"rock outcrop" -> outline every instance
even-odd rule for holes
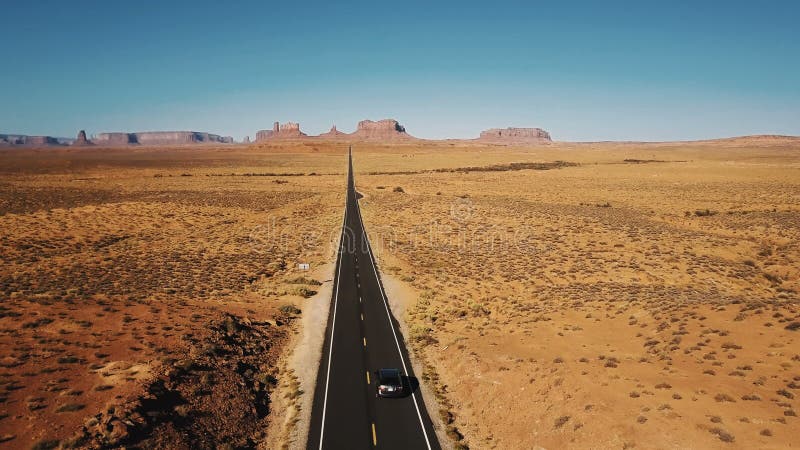
[[[73,140],[68,138],[60,138],[49,136],[36,136],[22,135],[0,134],[0,145],[7,146],[52,146],[67,145],[71,144]]]
[[[78,133],[77,137],[73,143],[70,145],[77,146],[85,146],[92,145],[92,142],[87,139],[86,135],[85,130],[80,130]]]
[[[33,146],[41,146],[58,145],[60,144],[58,139],[50,136],[26,136],[25,144]]]
[[[250,138],[249,136],[245,136],[242,142],[245,144],[249,144],[251,143]]]
[[[384,119],[379,121],[363,120],[359,122],[356,131],[349,136],[362,139],[395,139],[412,138],[406,132],[405,128],[393,119]]]
[[[256,133],[256,142],[271,139],[286,139],[306,137],[307,135],[300,130],[299,123],[289,122],[282,124],[278,122],[274,122],[273,129],[271,130],[261,130]]]
[[[333,125],[331,129],[328,132],[320,134],[318,137],[325,138],[332,138],[343,137],[348,136],[348,134],[340,131],[337,129],[336,125]]]
[[[548,132],[539,128],[513,128],[509,127],[504,129],[496,128],[485,130],[480,133],[479,140],[495,142],[522,143],[538,143],[551,142],[551,138]]]
[[[0,145],[11,146],[16,145],[20,145],[24,144],[24,140],[28,136],[20,135],[0,134]]]
[[[93,136],[92,141],[99,145],[107,145],[112,146],[133,144],[137,143],[135,139],[135,134],[120,132],[110,132],[106,133],[100,133]]]
[[[93,143],[100,145],[107,145],[111,146],[132,144],[151,145],[183,145],[203,143],[233,143],[233,137],[225,137],[210,133],[189,131],[160,131],[158,132],[148,132],[126,133],[122,132],[100,133],[93,137]]]

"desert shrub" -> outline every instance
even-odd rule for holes
[[[700,217],[712,216],[718,214],[716,213],[718,212],[707,209],[703,209],[705,210],[695,210],[694,212],[695,216]]]
[[[554,428],[560,428],[570,420],[571,416],[569,416],[565,415],[557,418],[554,423]]]
[[[763,274],[764,278],[765,278],[772,283],[776,284],[780,284],[782,280],[779,276],[764,272]]]
[[[57,448],[60,444],[60,440],[48,439],[40,441],[35,444],[30,448],[33,450],[51,450]]]
[[[68,412],[72,412],[79,411],[85,408],[85,405],[81,404],[71,403],[67,403],[58,407],[56,410],[57,413]]]
[[[317,291],[308,288],[303,286],[295,288],[291,292],[292,294],[300,296],[304,298],[309,298],[317,294]]]
[[[302,311],[293,305],[284,305],[279,308],[279,309],[282,313],[289,314],[300,314],[301,312]]]
[[[424,343],[431,344],[436,342],[436,340],[431,334],[432,329],[428,327],[421,325],[412,325],[410,332],[410,336],[413,341]]]
[[[727,394],[721,393],[719,393],[714,397],[715,401],[720,402],[735,402],[734,398]]]
[[[393,188],[393,192],[399,193],[403,193],[405,192],[403,188],[399,186]]]
[[[455,427],[451,425],[449,427],[448,425],[446,432],[447,436],[451,438],[454,441],[459,441],[463,439],[463,436],[456,427]]]
[[[80,362],[80,359],[76,357],[72,356],[65,356],[63,357],[59,357],[56,361],[60,364],[72,364]]]
[[[777,391],[776,390],[777,394],[789,399],[794,399],[794,394],[785,389],[781,389]]]
[[[38,328],[38,327],[52,323],[55,320],[48,318],[40,318],[33,321],[23,323],[22,328],[25,329]]]
[[[796,321],[789,324],[785,327],[785,329],[791,331],[795,331],[800,330],[800,322]]]
[[[301,276],[288,280],[287,279],[287,283],[292,284],[301,284],[317,286],[321,285],[322,283],[314,279],[309,278],[302,276]]]
[[[709,430],[711,433],[717,435],[717,436],[721,441],[726,442],[732,442],[735,440],[734,436],[725,430],[722,429],[718,427],[714,427]]]

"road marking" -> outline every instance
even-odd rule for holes
[[[372,424],[372,432],[373,442],[373,446],[377,446],[377,441],[376,430],[374,422]]]
[[[364,316],[362,312],[361,315],[360,314],[361,317],[362,322],[364,320]]]
[[[362,300],[362,298],[360,295],[359,297],[359,301],[361,304]]]
[[[368,381],[366,381],[369,386],[370,383],[370,376],[369,371],[366,371],[366,380]]]
[[[364,336],[363,341],[363,346],[365,347],[367,346],[366,339]]]
[[[340,280],[342,256],[342,250],[344,243],[344,233],[347,215],[347,201],[346,201],[342,227],[342,232],[340,238],[340,242],[337,265],[336,284],[336,289],[334,295],[334,306],[329,347],[328,363],[326,377],[325,389],[320,436],[319,449],[322,450],[323,446],[327,403],[327,399],[329,387],[330,376],[332,357],[333,343],[336,315],[338,303],[338,296]]]
[[[389,310],[388,303],[380,278],[377,272],[374,255],[372,254],[371,247],[368,236],[363,226],[363,222],[360,211],[360,207],[357,202],[356,208],[362,228],[363,234],[367,242],[367,248],[371,263],[382,299],[383,299],[389,325],[394,337],[403,368],[404,372],[408,375],[408,372],[395,329],[391,319],[391,314]],[[428,450],[431,450],[431,445],[424,424],[415,394],[412,390],[412,397]]]

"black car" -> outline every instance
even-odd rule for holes
[[[399,369],[391,368],[383,368],[376,371],[377,380],[376,381],[376,397],[400,397],[404,395],[404,390],[401,372]]]

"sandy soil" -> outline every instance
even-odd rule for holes
[[[382,253],[394,256],[382,266],[419,292],[405,315],[412,347],[425,364],[424,382],[433,387],[443,409],[440,413],[456,446],[483,448],[788,448],[800,427],[796,414],[800,371],[798,273],[800,218],[800,147],[795,140],[754,140],[715,143],[631,144],[559,144],[528,148],[439,147],[419,150],[376,151],[355,157],[359,188],[369,195],[363,206],[365,221]],[[523,169],[511,163],[561,161],[578,163],[549,170]],[[492,170],[431,171],[437,169],[492,166]],[[396,172],[370,175],[380,164]]]
[[[329,149],[327,156],[312,155],[313,149],[288,154],[254,149],[196,147],[176,149],[81,149],[9,150],[0,152],[0,257],[4,261],[0,275],[0,448],[120,445],[149,448],[250,448],[264,442],[272,404],[270,396],[276,387],[290,382],[291,373],[279,370],[305,311],[324,274],[296,271],[297,262],[309,262],[315,270],[330,263],[330,236],[340,231],[344,158],[342,148]]]
[[[418,141],[388,145],[356,144],[354,161],[365,223],[379,260],[395,315],[399,316],[438,427],[455,448],[788,448],[800,428],[796,417],[800,359],[797,261],[800,224],[800,146],[795,139],[750,139],[719,142],[651,144],[556,144],[534,147],[510,147],[472,143]],[[340,226],[346,144],[314,141],[224,147],[0,151],[0,297],[0,448],[107,445],[165,448],[302,448],[330,294],[330,270]],[[297,262],[310,262],[313,272],[297,272]]]

